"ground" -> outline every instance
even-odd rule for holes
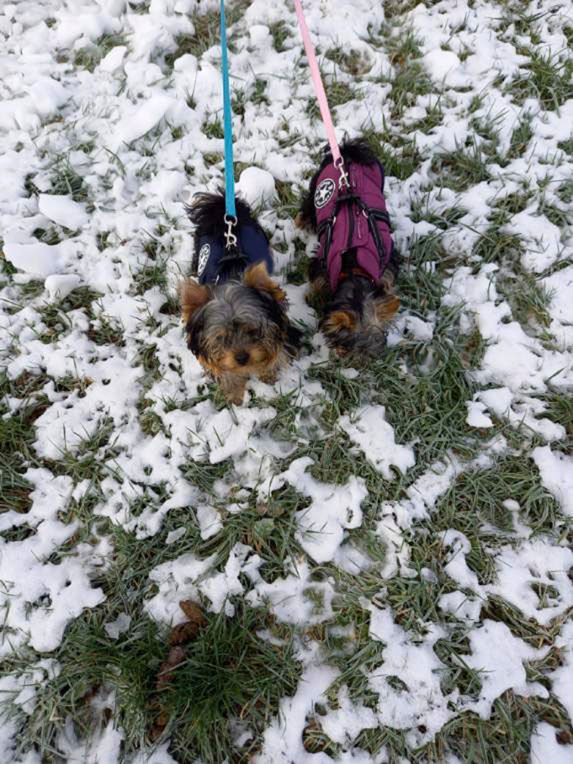
[[[399,287],[401,309],[381,359],[355,366],[330,357],[306,299],[305,270],[316,240],[294,226],[294,217],[325,140],[291,3],[229,0],[228,15],[238,189],[257,206],[274,249],[277,275],[289,294],[291,316],[305,334],[301,355],[273,386],[253,381],[243,407],[229,407],[186,348],[178,314],[176,283],[192,264],[192,234],[183,205],[195,191],[218,188],[224,178],[217,3],[211,0],[22,0],[0,7],[0,318],[2,329],[0,519],[1,762],[261,762],[499,762],[549,764],[573,761],[573,454],[573,216],[573,10],[566,0],[504,1],[326,0],[305,3],[339,137],[364,135],[385,163],[387,199],[403,264]]]

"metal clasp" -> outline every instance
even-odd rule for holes
[[[224,219],[227,226],[227,230],[224,234],[225,238],[225,243],[226,249],[230,249],[237,246],[237,238],[233,232],[233,228],[237,225],[237,218],[231,215],[225,214]]]
[[[345,169],[343,157],[339,157],[334,163],[340,174],[338,186],[339,186],[339,190],[343,190],[343,188],[349,188],[350,184],[349,177]]]

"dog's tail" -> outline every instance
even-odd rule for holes
[[[191,222],[196,226],[196,236],[216,236],[223,233],[225,228],[224,219],[226,210],[225,205],[225,197],[223,193],[212,193],[200,192],[195,195],[190,205],[185,206]],[[236,202],[237,217],[240,224],[251,222],[257,226],[256,219],[249,205],[237,197]]]
[[[366,140],[359,138],[351,141],[345,140],[340,147],[341,155],[345,161],[353,162],[357,164],[366,165],[371,165],[377,163],[377,158],[375,153]]]

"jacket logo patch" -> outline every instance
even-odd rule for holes
[[[201,276],[208,262],[211,250],[209,243],[205,243],[199,251],[198,266],[197,270],[198,276]]]
[[[316,208],[320,209],[325,206],[329,202],[333,195],[335,190],[335,182],[331,179],[325,179],[317,186],[314,196],[314,203]]]

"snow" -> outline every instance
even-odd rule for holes
[[[151,98],[132,112],[120,127],[113,139],[114,146],[123,143],[128,144],[140,138],[153,129],[161,121],[172,104],[173,100],[165,95],[159,94]]]
[[[485,403],[481,401],[468,401],[466,405],[468,409],[468,414],[466,420],[467,424],[472,427],[483,428],[489,428],[493,426],[493,423],[490,417],[485,413],[486,409]]]
[[[268,204],[272,201],[276,193],[274,176],[269,172],[256,167],[249,167],[242,171],[236,186],[236,190],[237,194],[253,207]]]
[[[444,81],[447,85],[450,79],[449,75],[455,71],[460,65],[460,60],[456,54],[450,51],[446,51],[438,49],[435,49],[425,54],[423,58],[424,65],[434,80],[438,82]],[[455,83],[455,78],[452,79]]]
[[[117,639],[122,634],[128,631],[132,619],[127,613],[120,613],[114,621],[107,622],[104,624],[104,628],[107,634],[113,639]]]
[[[546,722],[541,722],[536,728],[532,736],[531,759],[532,764],[545,764],[545,762],[551,762],[551,764],[567,764],[572,760],[573,754],[573,744],[564,744],[557,741],[556,737],[557,729]]]
[[[547,697],[547,691],[542,685],[527,682],[524,662],[540,659],[546,651],[542,649],[537,650],[529,646],[522,640],[513,636],[509,629],[504,623],[496,622],[486,619],[480,627],[470,632],[469,637],[471,654],[464,658],[465,663],[479,673],[481,685],[478,701],[468,703],[468,707],[484,719],[489,718],[494,700],[511,688],[516,694],[528,697],[535,695]],[[491,649],[495,644],[495,650]]]
[[[329,356],[304,284],[289,276],[312,253],[317,239],[294,226],[295,205],[283,204],[283,190],[301,199],[325,139],[322,123],[309,115],[314,96],[291,5],[258,0],[241,7],[230,29],[232,90],[245,110],[233,118],[238,193],[257,209],[274,251],[276,277],[288,294],[290,315],[307,332],[301,353],[273,385],[250,381],[243,406],[226,407],[187,347],[170,299],[191,265],[193,237],[183,206],[195,192],[221,188],[223,140],[206,134],[205,125],[221,120],[220,54],[215,26],[202,51],[192,42],[198,16],[217,8],[214,0],[73,0],[22,0],[0,7],[0,229],[1,233],[0,360],[11,390],[1,401],[1,424],[23,412],[28,439],[22,459],[7,446],[29,488],[23,508],[9,504],[0,517],[0,653],[10,673],[0,678],[0,694],[14,714],[0,724],[0,761],[38,764],[44,752],[18,747],[35,718],[38,694],[62,669],[54,657],[74,624],[90,609],[104,639],[129,641],[138,616],[156,621],[160,635],[185,619],[178,602],[188,599],[232,619],[239,602],[268,611],[269,621],[291,630],[302,667],[296,692],[272,712],[257,746],[256,762],[386,762],[397,758],[391,733],[377,754],[355,747],[362,731],[384,727],[398,731],[411,755],[464,712],[490,718],[494,702],[506,691],[558,701],[573,719],[573,587],[566,521],[573,513],[573,465],[565,403],[573,388],[573,241],[569,210],[573,162],[564,144],[572,138],[573,99],[549,109],[536,97],[517,98],[515,78],[529,76],[530,46],[564,62],[573,10],[548,0],[525,4],[530,29],[516,23],[512,4],[437,2],[417,5],[396,18],[396,8],[369,0],[304,2],[328,85],[348,85],[355,97],[333,109],[338,137],[376,130],[401,174],[405,139],[416,144],[413,173],[386,176],[387,201],[404,264],[397,290],[404,306],[389,330],[387,354],[407,383],[421,387],[443,368],[444,352],[462,347],[460,370],[472,388],[467,400],[451,401],[464,421],[462,442],[444,442],[434,399],[421,395],[419,417],[437,414],[435,437],[405,423],[364,365]],[[71,761],[170,764],[176,761],[168,740],[153,749],[134,750],[118,718],[95,720],[88,738],[68,719],[59,719],[53,755]],[[527,465],[532,482],[496,496],[514,528],[498,528],[482,514],[479,494],[470,507],[455,504],[456,484],[508,459]],[[115,532],[134,546],[143,604],[101,615],[115,600],[101,576],[116,561]],[[428,77],[428,91],[396,106],[391,82],[409,61],[393,45],[407,28],[419,39],[420,56],[411,54]],[[483,178],[455,191],[434,167],[435,157],[474,146],[484,152]],[[555,741],[556,728],[538,720],[530,741],[532,762],[573,760],[572,746]],[[480,677],[471,695],[440,656],[439,640],[450,640],[462,630],[468,640],[455,656]],[[320,478],[331,445],[342,444],[354,462],[369,463],[366,473]],[[516,257],[479,257],[476,244],[489,244],[494,223],[501,237],[518,237],[522,252]],[[421,585],[435,605],[431,613],[403,612],[391,594]],[[332,666],[331,648],[341,664],[359,648],[381,659],[347,680]],[[312,718],[338,747],[336,754],[306,751],[302,734]],[[550,691],[527,679],[526,665],[545,657],[558,648],[561,664],[545,673]],[[541,482],[560,510],[533,517],[530,501]],[[546,292],[546,316],[523,316],[529,293],[533,283]],[[491,597],[516,613],[513,625],[487,619]],[[417,237],[439,236],[436,254],[418,262]],[[476,570],[474,533],[489,560],[487,584]],[[501,202],[513,194],[525,201],[498,224]],[[532,133],[516,150],[514,131],[525,120]],[[93,708],[122,702],[103,688]],[[449,490],[455,512],[444,518],[442,500]],[[283,22],[284,50],[277,51],[273,39]],[[336,48],[351,55],[352,63],[330,54]],[[520,639],[520,618],[533,639]],[[80,305],[65,311],[69,296]]]
[[[523,258],[523,264],[526,269],[537,273],[541,273],[558,260],[563,252],[563,248],[560,242],[561,238],[561,233],[558,227],[545,218],[541,219],[530,211],[526,210],[513,216],[511,223],[504,226],[504,232],[516,234],[522,237],[526,243],[527,250]]]
[[[260,495],[264,495],[265,490],[276,491],[287,482],[311,500],[310,506],[296,512],[298,528],[296,536],[303,549],[317,562],[324,562],[333,559],[345,536],[345,530],[360,527],[362,520],[361,502],[368,496],[363,478],[351,477],[345,485],[337,486],[326,484],[314,479],[307,471],[313,462],[309,457],[303,457],[292,462],[288,470],[263,484],[259,490]]]
[[[396,444],[393,427],[385,420],[385,406],[369,406],[358,411],[353,417],[346,416],[340,417],[340,425],[350,438],[357,445],[374,467],[380,471],[385,479],[391,480],[393,476],[392,467],[396,467],[404,475],[409,468],[414,466],[415,462],[414,450],[410,447]]]
[[[78,203],[66,196],[47,194],[40,194],[38,197],[38,207],[40,212],[53,222],[72,230],[76,230],[82,228],[87,222],[89,218],[85,210],[85,206]]]
[[[257,582],[253,592],[247,596],[248,601],[255,606],[266,604],[270,605],[276,617],[280,622],[303,625],[310,623],[322,623],[332,617],[331,603],[334,592],[332,583],[328,581],[320,582],[312,580],[312,571],[307,562],[292,562],[287,575],[283,578],[278,578],[270,584],[262,580]],[[321,608],[317,610],[315,600],[321,601]]]
[[[255,755],[253,761],[262,764],[271,761],[286,764],[293,761],[306,761],[307,755],[302,740],[302,733],[305,726],[307,716],[312,710],[315,704],[321,701],[325,692],[337,676],[336,670],[325,666],[309,666],[302,674],[296,694],[293,698],[287,698],[282,701],[278,717],[272,721],[265,733],[261,752]]]
[[[573,515],[573,457],[557,451],[552,451],[549,446],[536,447],[530,454],[540,473],[542,483],[557,500],[563,512],[567,515]]]
[[[33,276],[44,278],[49,276],[58,272],[61,266],[61,257],[59,245],[50,245],[39,242],[24,244],[13,242],[7,242],[4,246],[4,251],[6,259],[19,270],[24,272]]]
[[[375,729],[379,724],[375,713],[369,708],[361,704],[352,703],[347,686],[342,686],[338,695],[338,709],[329,714],[323,721],[322,726],[324,731],[332,741],[341,745],[350,743],[365,729]]]
[[[489,586],[488,591],[502,597],[520,609],[526,617],[546,626],[566,613],[573,604],[573,583],[567,575],[573,563],[573,552],[566,547],[552,546],[540,541],[533,541],[522,545],[518,552],[510,547],[504,547],[495,561],[498,575],[496,584]],[[538,592],[550,587],[556,594],[548,594],[542,599]]]
[[[444,636],[441,629],[431,628],[427,636],[416,644],[410,635],[394,622],[390,611],[371,606],[370,633],[373,639],[384,642],[386,646],[382,652],[383,666],[368,673],[368,684],[378,695],[377,713],[380,724],[402,730],[415,729],[423,724],[427,731],[408,733],[412,743],[417,744],[429,738],[446,723],[451,716],[447,702],[440,689],[440,672],[445,668],[433,650],[437,640]],[[397,688],[392,679],[396,677],[406,686]]]
[[[44,283],[45,288],[49,296],[53,300],[62,300],[81,284],[81,280],[79,276],[73,274],[65,275],[60,275],[54,274],[47,277]]]

